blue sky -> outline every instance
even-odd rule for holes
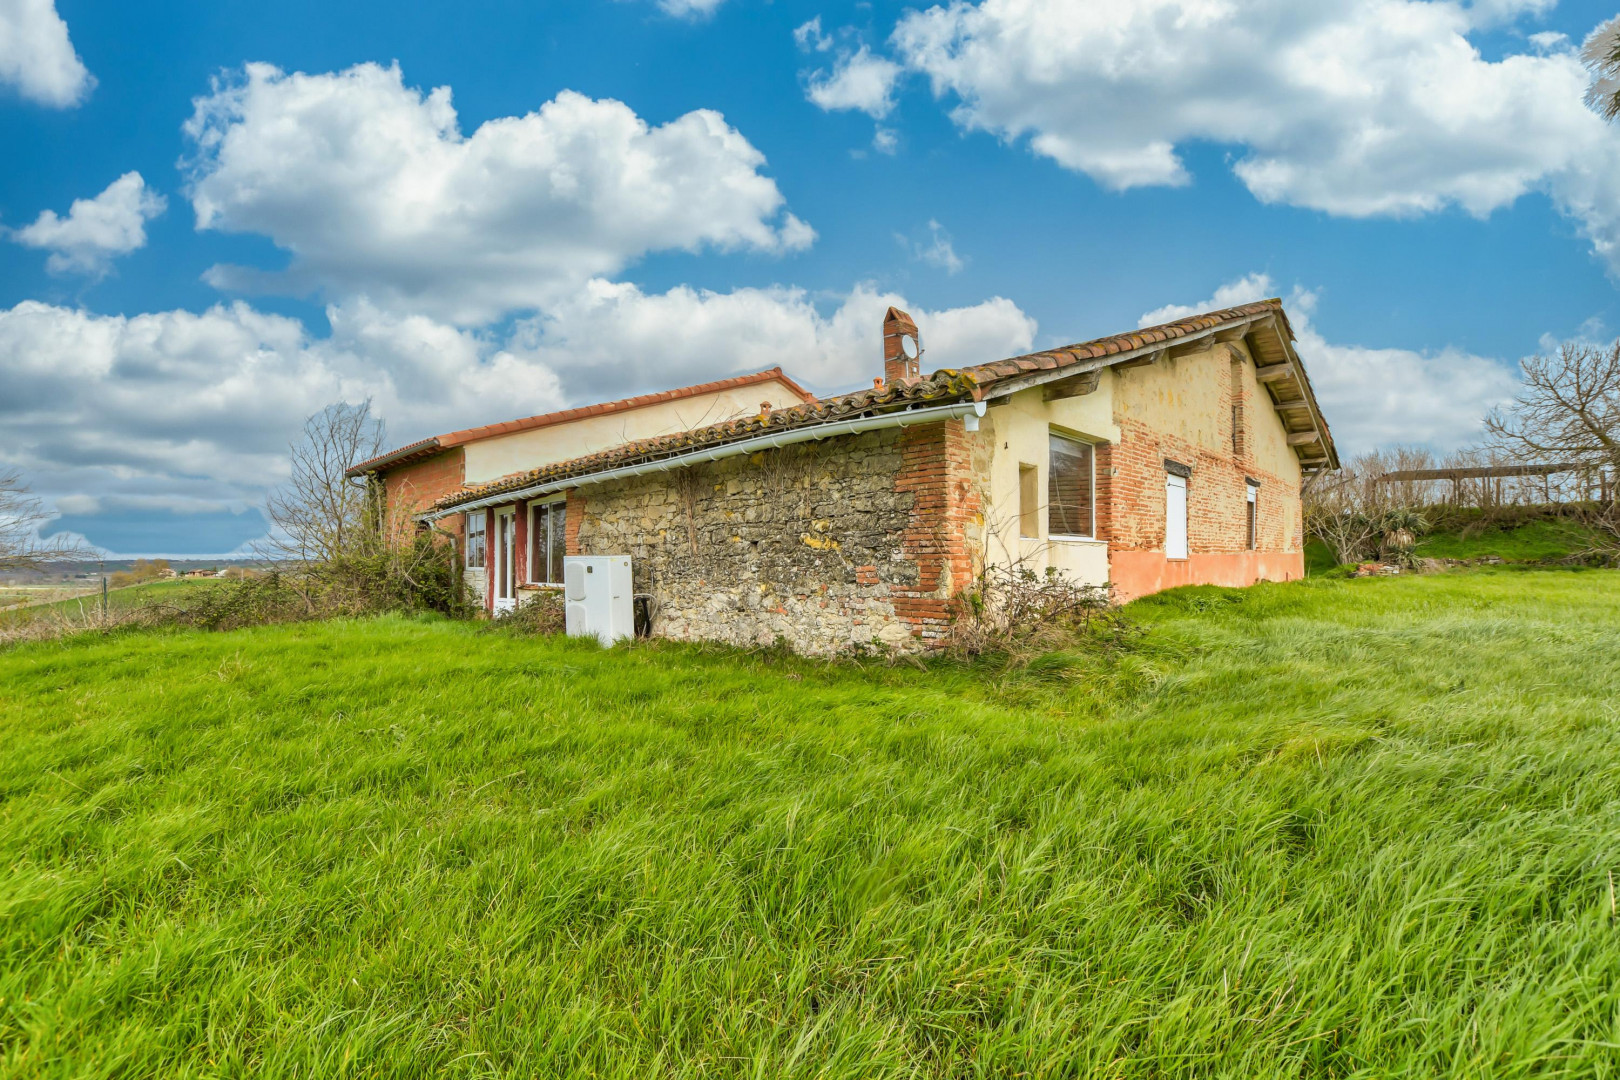
[[[1474,438],[1481,413],[1511,394],[1516,361],[1557,339],[1613,337],[1620,326],[1620,138],[1579,104],[1584,75],[1571,52],[1614,8],[1565,0],[1329,0],[1304,8],[1277,0],[986,1],[952,7],[699,0],[411,5],[0,2],[0,228],[0,464],[22,471],[70,530],[115,553],[229,552],[264,529],[258,509],[302,417],[334,399],[372,396],[396,443],[446,429],[779,364],[822,391],[863,383],[878,367],[878,313],[895,300],[919,315],[930,367],[964,363],[1131,328],[1150,315],[1274,294],[1288,299],[1306,361],[1345,452],[1406,440],[1448,449]]]

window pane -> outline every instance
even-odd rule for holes
[[[1053,435],[1050,439],[1050,459],[1048,501],[1049,507],[1048,530],[1050,535],[1091,537],[1093,533],[1093,447],[1089,444]]]
[[[528,581],[537,582],[544,580],[543,572],[544,564],[543,558],[544,548],[543,540],[545,525],[543,506],[535,506],[530,509],[526,570]]]
[[[468,513],[466,520],[467,532],[466,548],[467,564],[470,568],[482,568],[485,564],[485,538],[486,520],[483,512]]]
[[[548,566],[548,582],[559,584],[563,582],[563,560],[565,548],[566,502],[550,503],[550,556]]]

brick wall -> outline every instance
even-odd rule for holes
[[[1288,503],[1298,504],[1298,487],[1285,478],[1260,469],[1256,463],[1219,454],[1170,433],[1128,419],[1120,423],[1122,438],[1099,457],[1099,472],[1105,467],[1118,473],[1099,483],[1099,498],[1108,504],[1106,531],[1099,527],[1100,536],[1119,549],[1164,551],[1166,458],[1193,467],[1188,484],[1188,545],[1190,554],[1233,553],[1247,550],[1247,480],[1261,480],[1257,503],[1257,550],[1286,552],[1299,551],[1298,533],[1292,529]]]
[[[461,448],[454,448],[424,460],[383,473],[386,505],[392,516],[408,516],[440,498],[460,489],[464,483],[464,457]],[[457,515],[440,523],[446,530],[460,534],[461,517]]]
[[[1179,417],[1172,413],[1155,425],[1117,414],[1120,439],[1099,456],[1099,500],[1107,507],[1105,528],[1100,523],[1099,534],[1110,542],[1111,577],[1124,600],[1172,585],[1203,582],[1245,586],[1257,580],[1297,578],[1303,572],[1301,515],[1298,478],[1274,470],[1287,463],[1257,461],[1254,424],[1280,422],[1251,385],[1246,357],[1236,350],[1217,349],[1178,368],[1178,378],[1219,380],[1218,438],[1197,440],[1174,428]],[[1189,560],[1165,560],[1166,458],[1192,467],[1187,486]],[[1255,548],[1247,547],[1247,495],[1249,479],[1258,480]]]
[[[918,566],[916,583],[896,586],[890,591],[896,615],[908,624],[911,633],[924,646],[937,643],[947,631],[956,597],[972,585],[983,563],[982,528],[988,469],[973,457],[978,440],[971,440],[959,419],[904,429],[901,438],[902,464],[895,478],[895,492],[913,496],[900,555]]]

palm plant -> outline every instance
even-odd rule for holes
[[[1429,522],[1417,509],[1408,507],[1395,507],[1385,512],[1378,524],[1383,534],[1381,545],[1384,555],[1391,561],[1410,565],[1418,536],[1429,529]]]
[[[1586,41],[1580,56],[1593,73],[1594,80],[1586,95],[1586,102],[1608,121],[1620,120],[1620,17],[1616,17],[1599,27]]]

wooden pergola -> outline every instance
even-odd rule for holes
[[[1538,476],[1546,478],[1558,473],[1587,471],[1592,467],[1581,463],[1556,463],[1405,470],[1391,471],[1376,478],[1377,483],[1387,483],[1409,481],[1450,481],[1452,485],[1453,501],[1457,501],[1460,482],[1469,479],[1494,479]],[[1607,502],[1610,496],[1608,475],[1599,468],[1600,500]]]

